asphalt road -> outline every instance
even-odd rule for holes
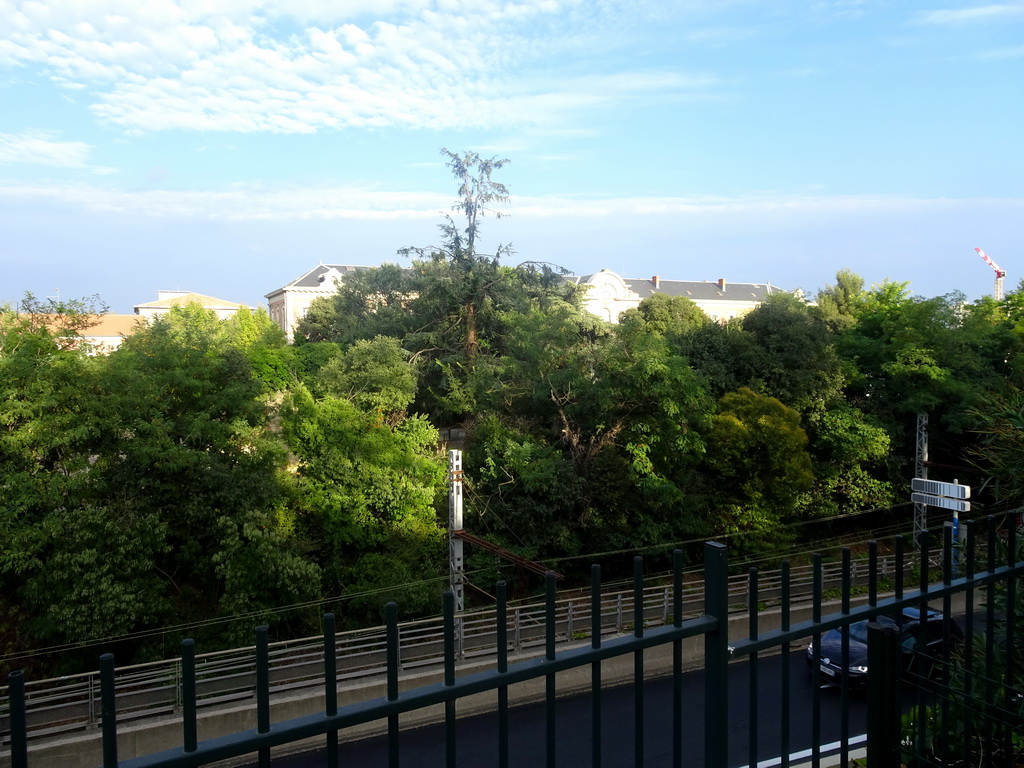
[[[602,768],[634,766],[634,687],[627,685],[601,691],[603,719]],[[772,656],[759,661],[757,694],[757,760],[779,757],[782,741],[782,705],[781,656]],[[559,699],[556,717],[557,738],[556,761],[560,768],[591,767],[591,694]],[[644,766],[669,766],[672,758],[671,706],[672,686],[670,677],[647,682],[644,687]],[[543,703],[515,708],[510,714],[510,765],[535,768],[546,765],[546,721]],[[724,725],[729,736],[729,765],[740,766],[748,764],[750,727],[749,664],[731,664],[729,688],[730,718]],[[790,695],[789,754],[811,748],[813,693],[802,650],[790,655],[789,687]],[[497,717],[493,713],[459,719],[457,726],[457,765],[466,768],[497,765]],[[702,765],[704,752],[704,672],[700,670],[685,674],[683,692],[684,712],[683,723],[684,765]],[[442,725],[403,731],[400,742],[402,768],[434,768],[445,765],[445,733]],[[340,765],[364,768],[386,768],[388,752],[386,737],[340,744]],[[837,689],[820,690],[820,744],[827,744],[840,739],[841,699]],[[325,763],[323,750],[273,759],[275,768],[321,768]],[[865,697],[851,695],[849,702],[849,735],[864,734]]]

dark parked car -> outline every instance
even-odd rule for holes
[[[822,684],[840,685],[845,676],[851,689],[862,688],[866,685],[868,670],[867,664],[868,652],[868,620],[863,620],[846,627],[830,630],[822,634],[820,640],[820,652],[819,677]],[[944,614],[937,610],[927,609],[923,623],[920,608],[908,607],[898,616],[880,615],[874,621],[896,627],[900,633],[900,645],[904,670],[918,669],[922,658],[939,659],[945,650],[946,636]],[[948,619],[948,636],[951,647],[960,644],[963,639],[963,632],[954,620]],[[847,662],[843,664],[842,645],[843,635],[849,631],[849,654]],[[807,648],[807,663],[813,673],[814,657],[813,644]]]

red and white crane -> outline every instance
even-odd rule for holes
[[[976,251],[994,271],[996,276],[995,279],[993,298],[997,301],[1001,301],[1003,297],[1003,281],[1007,273],[1000,268],[989,255],[979,247],[976,249]]]

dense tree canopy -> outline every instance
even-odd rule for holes
[[[78,335],[104,309],[95,302],[41,302],[29,296],[20,308],[0,308],[0,654],[82,639],[83,626],[95,637],[117,637],[189,622],[204,622],[210,642],[230,643],[247,634],[254,613],[284,633],[306,631],[316,616],[288,606],[341,600],[343,622],[377,621],[382,595],[400,595],[406,611],[431,611],[445,570],[445,463],[438,430],[459,427],[465,432],[466,527],[523,556],[557,563],[573,579],[572,558],[604,552],[612,566],[639,551],[657,553],[715,536],[752,555],[795,543],[812,521],[856,520],[858,512],[906,501],[917,413],[931,414],[932,459],[987,484],[978,504],[1020,503],[1024,424],[1024,297],[1018,288],[1001,301],[914,297],[906,284],[888,282],[867,288],[857,275],[842,269],[813,305],[783,293],[725,325],[709,320],[693,302],[656,293],[611,325],[581,311],[577,289],[547,264],[503,265],[511,249],[481,252],[481,219],[509,195],[493,177],[507,161],[443,153],[459,185],[458,219],[445,217],[440,245],[405,250],[409,263],[355,271],[332,298],[314,303],[291,345],[263,312],[243,312],[224,322],[194,305],[146,323],[109,356],[93,356]],[[160,651],[142,640],[122,642],[141,660]]]

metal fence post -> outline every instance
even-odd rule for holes
[[[194,752],[197,748],[197,693],[194,639],[189,638],[182,641],[180,670],[181,674],[181,684],[178,691],[181,698],[183,737],[183,751],[188,752]]]
[[[899,635],[896,627],[873,621],[868,623],[868,668],[870,672],[867,679],[867,761],[872,768],[900,768],[900,759],[899,654]]]
[[[27,724],[24,679],[24,671],[16,670],[9,673],[8,677],[10,716],[10,743],[11,764],[12,768],[27,768]]]
[[[257,723],[257,733],[264,734],[270,732],[271,724],[269,682],[269,649],[268,626],[260,625],[256,629],[255,666]],[[258,752],[258,763],[261,768],[270,768],[270,748],[260,748]]]
[[[329,612],[324,614],[322,620],[323,634],[325,714],[330,717],[337,715],[338,711],[338,702],[336,618],[334,614]],[[326,754],[326,763],[329,768],[338,768],[338,730],[328,732],[325,742]]]
[[[102,750],[104,768],[116,768],[118,763],[117,750],[116,699],[114,655],[110,653],[105,653],[100,656],[101,686]]]
[[[704,547],[705,571],[705,615],[717,620],[716,628],[705,634],[705,764],[709,768],[727,768],[728,726],[728,661],[729,657],[728,636],[728,575],[727,548],[718,542],[707,542]]]

